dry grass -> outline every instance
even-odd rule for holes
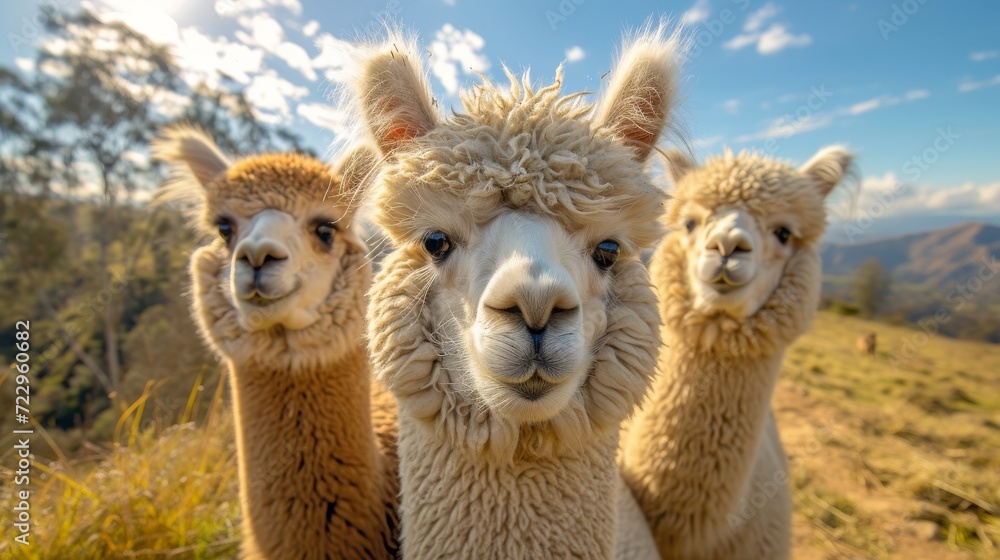
[[[796,507],[796,558],[934,558],[1000,558],[1000,346],[924,336],[917,331],[822,313],[812,331],[789,350],[774,404],[791,460]],[[876,330],[880,349],[874,357],[860,355],[853,343],[858,334]]]
[[[122,417],[115,440],[122,443],[111,448],[91,446],[80,457],[47,463],[35,461],[32,467],[30,546],[24,546],[13,541],[13,512],[6,505],[14,503],[13,471],[8,467],[17,463],[12,453],[4,453],[0,472],[3,482],[0,491],[0,520],[7,536],[0,544],[0,557],[25,560],[132,558],[234,558],[238,547],[238,483],[234,441],[230,415],[221,404],[221,389],[200,428],[192,421],[160,431],[139,431],[137,421],[146,398],[141,399]],[[41,448],[46,434],[38,432],[31,445]],[[5,444],[4,449],[11,450],[13,443]]]

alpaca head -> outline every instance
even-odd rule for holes
[[[353,193],[374,160],[374,153],[363,148],[345,158],[339,173],[315,159],[296,154],[273,154],[249,157],[232,163],[205,133],[189,127],[168,128],[153,147],[154,156],[170,164],[174,180],[165,187],[161,198],[182,200],[193,211],[197,228],[215,238],[191,257],[199,318],[210,342],[227,354],[237,350],[233,347],[249,333],[303,332],[326,322],[344,323],[351,316],[323,317],[330,312],[349,304],[348,297],[363,301],[370,274],[365,266],[365,245],[351,224],[350,203]]]
[[[700,168],[678,152],[668,154],[668,170],[675,183],[675,192],[668,211],[669,226],[679,237],[686,259],[684,272],[694,309],[704,314],[722,313],[741,320],[757,312],[776,290],[789,265],[800,251],[813,248],[823,235],[826,218],[824,203],[826,197],[850,170],[852,156],[841,147],[830,147],[821,151],[799,169],[778,161],[747,153],[734,154],[728,151],[723,156],[711,158]]]
[[[473,447],[502,447],[528,430],[616,427],[643,395],[657,347],[656,308],[638,253],[655,243],[664,195],[649,179],[644,163],[666,125],[674,96],[675,42],[653,32],[640,38],[624,53],[604,102],[594,111],[576,95],[560,96],[559,81],[537,91],[508,72],[509,88],[487,82],[462,95],[464,111],[445,119],[436,113],[419,60],[389,46],[364,57],[356,86],[363,122],[386,157],[373,187],[374,219],[387,233],[394,247],[375,282],[369,314],[370,345],[377,372],[400,400],[402,410],[423,419],[433,420]]]

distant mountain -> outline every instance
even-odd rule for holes
[[[991,216],[987,215],[980,216],[937,214],[928,214],[924,215],[886,216],[880,217],[870,222],[867,228],[858,228],[860,220],[838,221],[831,221],[823,243],[838,245],[854,245],[876,241],[891,237],[896,237],[916,233],[925,233],[975,222],[1000,227],[1000,215]]]
[[[916,233],[851,245],[827,245],[822,249],[823,269],[825,275],[850,275],[863,263],[870,259],[878,259],[886,270],[890,272],[894,281],[918,284],[934,287],[950,288],[960,283],[964,284],[977,273],[984,262],[990,262],[993,256],[1000,258],[1000,227],[983,223],[965,223],[960,225],[929,232]],[[990,293],[1000,293],[1000,273],[986,284]]]

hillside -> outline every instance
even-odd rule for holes
[[[773,404],[790,462],[796,512],[794,530],[796,559],[895,558],[911,560],[941,560],[1000,557],[1000,417],[1000,346],[924,336],[916,331],[822,312],[813,329],[788,350]],[[879,348],[875,357],[861,356],[855,348],[855,337],[869,331],[877,332]]]
[[[790,464],[795,510],[793,558],[806,560],[875,559],[942,560],[997,558],[1000,545],[1000,425],[1000,346],[942,338],[922,339],[911,330],[821,312],[814,328],[789,350],[773,404]],[[31,503],[36,546],[12,548],[11,539],[0,542],[1,558],[233,558],[239,541],[235,452],[228,407],[219,401],[223,385],[218,382],[210,410],[197,423],[211,428],[174,427],[157,434],[125,431],[114,438],[128,446],[89,452],[75,458],[34,465],[37,491]],[[875,357],[859,357],[853,342],[858,333],[877,330],[880,348]],[[0,499],[11,504],[11,444],[0,459]],[[907,359],[899,358],[905,343],[916,344],[917,352]],[[0,524],[10,527],[10,508],[0,508]],[[0,376],[0,390],[9,391],[11,381]]]
[[[877,259],[896,281],[934,287],[947,288],[966,281],[975,275],[984,262],[990,262],[991,256],[1000,256],[1000,227],[981,223],[965,223],[960,225],[930,232],[918,233],[852,245],[827,245],[822,250],[824,274],[834,276],[846,276],[852,274],[861,264],[870,259]],[[1000,294],[1000,281],[987,286],[990,293]]]

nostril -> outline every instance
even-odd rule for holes
[[[533,351],[536,355],[540,354],[543,338],[545,329],[545,325],[544,327],[538,328],[527,327],[528,332],[532,340],[533,347]]]
[[[285,258],[283,257],[277,257],[269,254],[264,257],[263,264],[265,265],[270,262],[285,260]]]

